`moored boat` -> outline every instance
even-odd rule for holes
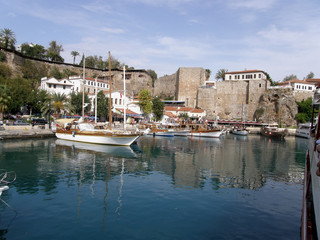
[[[301,239],[317,239],[320,235],[320,124],[319,120],[320,112],[319,111],[317,120],[316,124],[312,123],[311,126],[312,131],[310,133],[308,148],[306,155],[305,168],[304,184],[303,193],[303,201],[301,223]],[[320,101],[320,89],[318,88],[315,92],[313,102],[313,109],[318,108],[319,110]],[[312,114],[312,120],[314,117],[314,110]]]
[[[135,141],[139,138],[140,134],[135,132],[121,130],[121,131],[105,129],[96,129],[93,124],[85,123],[69,122],[63,128],[60,124],[57,128],[55,133],[57,138],[72,141],[83,142],[88,143],[105,144],[110,145],[129,146]]]
[[[264,136],[271,138],[283,139],[288,133],[288,130],[285,128],[279,128],[276,126],[266,126],[261,128],[261,134]]]
[[[242,136],[246,136],[250,133],[249,132],[246,128],[242,127],[234,127],[230,132],[233,134]]]
[[[295,136],[297,137],[308,138],[310,137],[311,123],[300,123],[302,124],[298,124],[298,126],[296,130]]]
[[[205,126],[200,124],[195,124],[197,125],[193,125],[189,128],[191,129],[189,133],[188,132],[188,136],[195,137],[202,137],[215,138],[219,138],[223,132],[224,131],[218,128],[210,128],[209,126]]]

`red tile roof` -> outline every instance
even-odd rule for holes
[[[248,73],[253,73],[260,72],[264,73],[264,71],[260,70],[243,70],[245,71],[240,71],[226,72],[226,74],[233,74]]]
[[[280,85],[287,85],[291,83],[299,83],[313,85],[313,83],[304,81],[302,81],[304,80],[294,79],[292,80],[287,81],[283,82],[277,84]]]
[[[178,117],[170,112],[164,112],[164,114],[171,118],[175,118]]]
[[[139,114],[132,111],[128,109],[126,109],[126,114],[134,114],[139,115]],[[116,110],[122,112],[120,113],[124,113],[124,109],[120,108],[116,108]]]

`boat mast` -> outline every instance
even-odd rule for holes
[[[84,122],[84,95],[85,87],[84,89],[85,77],[85,57],[84,55],[83,66],[83,74],[82,89],[82,119]]]
[[[97,123],[97,76],[95,79],[95,123]]]
[[[126,91],[125,76],[125,65],[123,68],[123,77],[124,93],[124,97],[123,101],[124,107],[124,130],[126,130]]]
[[[111,103],[112,98],[111,97],[111,65],[110,54],[110,50],[109,52],[109,129],[111,130],[112,119],[111,106],[112,106]]]

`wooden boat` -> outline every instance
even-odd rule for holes
[[[215,138],[219,138],[223,132],[224,131],[218,128],[211,128],[208,126],[200,124],[195,124],[188,127],[191,129],[189,133],[188,132],[188,136],[195,137],[202,137]]]
[[[272,138],[282,139],[287,135],[288,131],[286,128],[279,128],[276,126],[266,126],[261,128],[261,134],[264,136]]]
[[[109,129],[97,129],[94,124],[85,123],[80,121],[77,122],[69,119],[70,122],[64,123],[61,127],[60,123],[56,129],[56,137],[60,139],[74,141],[90,143],[102,144],[113,145],[126,146],[130,146],[133,142],[137,140],[141,134],[137,132],[127,131],[124,124],[124,130],[112,130],[111,127],[112,126],[111,101],[109,101]],[[109,83],[110,89],[109,95],[111,98],[111,74],[110,55],[109,51]],[[84,98],[83,96],[82,109],[82,121],[84,114]],[[85,79],[85,75],[83,72],[83,79]],[[85,63],[84,65],[84,73],[85,71]]]
[[[305,169],[304,181],[303,196],[303,201],[301,223],[301,239],[305,240],[308,239],[317,239],[320,235],[320,121],[319,123],[320,115],[320,111],[319,111],[317,120],[316,124],[312,123],[311,126],[312,131],[311,131],[309,140],[308,145],[308,149],[306,154]],[[315,107],[320,105],[320,89],[318,88],[315,92],[313,100],[313,111]],[[314,110],[312,114],[312,119],[314,119]]]
[[[149,127],[147,127],[151,130],[147,132],[147,135],[159,136],[170,137],[174,137],[174,131],[175,130],[164,127],[160,126],[162,125],[156,124],[151,124],[153,125],[149,125]]]
[[[121,130],[121,131],[105,129],[96,129],[94,124],[85,123],[69,122],[62,128],[60,124],[56,129],[56,137],[59,139],[74,141],[81,142],[101,144],[114,145],[125,146],[129,146],[135,141],[139,138],[140,134],[135,132]]]
[[[308,138],[310,137],[311,123],[300,123],[302,124],[298,124],[298,126],[296,130],[295,136],[297,137]]]

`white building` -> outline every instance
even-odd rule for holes
[[[73,92],[77,93],[82,92],[82,83],[84,82],[84,91],[89,94],[92,93],[94,94],[97,88],[97,92],[101,91],[108,91],[109,89],[109,85],[101,80],[97,80],[92,78],[85,77],[85,82],[82,77],[76,76],[72,76],[68,78],[70,79],[61,79],[59,80],[53,77],[48,79],[47,77],[42,78],[41,80],[41,84],[39,88],[48,92],[52,94],[55,93],[65,94],[67,96],[72,92]]]
[[[311,92],[315,90],[316,89],[315,84],[316,83],[309,81],[310,82],[296,79],[292,79],[294,80],[291,80],[279,83],[278,85],[282,87],[287,87],[289,86],[293,88],[293,90],[298,91],[307,91]]]
[[[267,78],[267,76],[265,72],[261,70],[247,70],[243,71],[239,71],[229,72],[225,73],[225,80],[266,80]]]

